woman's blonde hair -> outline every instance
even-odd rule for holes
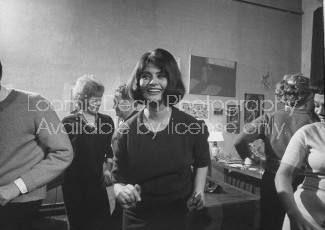
[[[90,75],[85,75],[83,76],[78,78],[72,90],[72,99],[74,102],[76,106],[75,111],[78,111],[85,108],[87,105],[87,99],[88,101],[90,97],[102,97],[103,94],[105,89],[103,84],[98,81],[94,76]]]
[[[281,81],[276,85],[276,89],[275,92],[277,99],[286,105],[291,107],[303,105],[312,94],[313,94],[309,86],[309,84],[310,80],[302,74],[301,73],[298,73],[294,74],[289,74],[285,75]]]

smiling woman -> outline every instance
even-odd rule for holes
[[[182,99],[185,93],[185,88],[183,83],[181,74],[176,61],[172,55],[168,51],[161,49],[154,50],[156,51],[146,53],[142,56],[140,61],[135,68],[131,81],[128,87],[130,91],[132,97],[139,102],[147,102],[148,99],[145,98],[145,93],[143,95],[144,85],[140,86],[140,78],[145,77],[141,82],[146,83],[145,79],[152,79],[152,74],[158,75],[155,78],[165,78],[168,84],[166,85],[162,94],[163,99],[162,104],[167,104],[168,101],[171,105],[176,104]],[[148,73],[148,70],[153,71]]]
[[[324,81],[312,83],[312,89],[315,94],[315,112],[321,121],[311,124],[305,125],[296,132],[291,139],[286,149],[279,168],[276,175],[275,182],[278,194],[283,206],[287,213],[282,229],[288,230],[293,229],[306,229],[325,230],[325,157],[324,153],[325,147],[325,122],[324,118],[325,114],[324,99]],[[294,193],[291,184],[300,168],[305,171],[305,177],[303,182]]]
[[[207,167],[210,162],[207,127],[204,123],[174,107],[184,96],[185,90],[180,71],[174,58],[167,50],[157,49],[143,55],[138,63],[128,86],[129,93],[134,100],[144,104],[145,108],[128,120],[115,132],[112,143],[114,154],[113,168],[112,172],[116,197],[123,206],[123,225],[124,229],[184,229],[188,230],[190,211],[203,208],[205,204],[204,193],[204,188],[207,172]]]
[[[164,91],[167,86],[167,76],[158,68],[152,64],[148,64],[148,66],[144,69],[143,74],[140,75],[140,79],[139,84],[141,89],[143,93],[144,98],[150,101],[162,102],[163,101],[163,97]]]

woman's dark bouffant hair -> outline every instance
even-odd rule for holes
[[[312,94],[313,94],[310,88],[309,83],[309,78],[305,77],[303,74],[299,73],[295,74],[288,74],[283,77],[283,81],[282,79],[276,86],[275,94],[276,94],[278,100],[279,100],[286,105],[291,107],[303,105]]]
[[[165,90],[163,95],[163,99],[164,103],[177,104],[183,97],[185,93],[185,88],[182,79],[181,73],[179,69],[176,61],[172,55],[167,51],[163,49],[156,49],[156,50],[145,53],[137,64],[135,68],[132,76],[128,84],[128,91],[131,97],[135,100],[139,102],[144,104],[146,102],[139,84],[140,78],[143,72],[148,65],[151,64],[160,69],[167,77],[167,86]]]

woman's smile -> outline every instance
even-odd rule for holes
[[[166,74],[164,73],[158,68],[152,64],[148,64],[144,70],[140,78],[139,84],[142,89],[143,93],[143,97],[148,100],[161,102],[163,100],[163,96],[165,88],[166,88],[168,83]]]

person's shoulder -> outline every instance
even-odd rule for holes
[[[21,97],[28,98],[30,102],[30,100],[43,100],[48,101],[43,95],[35,92],[32,92],[18,89],[14,89],[15,93]]]
[[[13,93],[17,94],[16,95],[16,101],[24,106],[27,104],[28,108],[28,111],[47,112],[45,111],[53,110],[53,108],[49,100],[42,95],[38,93],[27,91],[17,89],[13,89]]]
[[[298,120],[302,121],[300,122],[311,123],[315,122],[320,121],[319,120],[316,114],[315,114],[311,111],[305,109],[301,109],[287,108],[288,109],[283,109],[273,112],[273,116],[278,118],[279,119],[293,120],[293,119]]]
[[[71,114],[67,116],[66,116],[62,119],[62,123],[68,123],[75,122],[79,120],[79,117],[77,113],[72,113],[74,114]]]
[[[313,123],[307,124],[301,127],[298,131],[300,132],[304,132],[308,133],[310,132],[314,132],[318,129],[322,128],[323,125],[324,126],[321,122],[317,122]],[[323,127],[324,129],[325,127]]]
[[[183,111],[176,107],[173,106],[171,107],[173,111],[173,117],[177,120],[179,120],[183,122],[196,123],[204,123],[204,121],[196,119],[196,118],[189,114]]]
[[[48,100],[42,95],[38,93],[27,91],[22,90],[18,89],[12,89],[11,92],[16,97],[16,101],[17,100],[21,103],[23,102],[34,103],[34,104],[39,102],[40,101],[44,101],[48,102]]]
[[[143,110],[139,110],[141,111],[138,111],[135,113],[128,119],[121,124],[125,123],[129,125],[130,127],[132,124],[136,124],[138,120],[138,118],[139,120],[143,112]]]
[[[266,112],[261,116],[264,116],[264,118],[269,120],[270,119],[275,118],[279,119],[278,118],[284,119],[291,116],[292,114],[292,112],[291,111],[287,109],[288,110],[284,109],[280,109],[278,110]]]
[[[142,109],[140,110],[134,110],[129,117],[128,117],[124,120],[126,121],[130,119],[135,116],[138,116],[136,115],[140,112],[138,111],[142,111]]]
[[[322,130],[325,130],[325,127],[321,127],[324,126],[320,123],[322,122],[314,122],[316,123],[307,124],[298,129],[294,134],[293,139],[298,140],[306,140],[312,138],[316,135],[321,135],[322,137]]]
[[[113,119],[111,118],[112,117],[106,114],[98,113],[98,117],[103,120],[106,121],[113,122]]]
[[[277,119],[278,120],[282,120],[293,119],[293,117],[297,117],[292,114],[298,114],[293,111],[290,111],[290,109],[282,109],[278,110],[267,113],[266,114],[270,119],[273,118]]]
[[[141,114],[142,110],[140,110],[140,111],[118,126],[115,132],[117,136],[121,135],[128,134],[131,128],[136,128],[137,126],[138,119],[140,119]]]
[[[199,120],[191,115],[186,113],[187,112],[182,111],[175,107],[173,107],[172,121],[172,125],[177,127],[175,127],[179,132],[185,134],[185,133],[192,134],[200,134],[198,133],[204,134],[208,134],[208,127],[204,120]],[[198,135],[193,135],[196,136]]]

